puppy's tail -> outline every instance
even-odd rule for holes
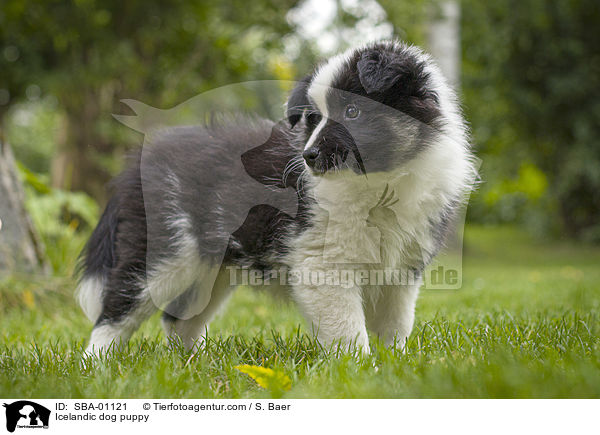
[[[107,205],[98,224],[81,254],[78,270],[80,279],[77,291],[77,298],[84,312],[91,321],[96,322],[102,311],[102,295],[110,270],[114,267],[116,259],[115,254],[115,248],[118,220],[119,208],[117,196],[113,196]]]

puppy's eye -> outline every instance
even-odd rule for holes
[[[355,119],[359,116],[360,112],[358,108],[358,107],[353,104],[349,104],[351,105],[346,106],[345,113],[345,118],[348,119]]]

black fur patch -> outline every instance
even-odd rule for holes
[[[291,93],[287,103],[287,107],[286,116],[292,128],[299,122],[305,110],[310,104],[307,94],[307,91],[313,76],[311,73],[299,81],[295,88]]]
[[[84,270],[88,276],[106,275],[115,264],[115,246],[119,207],[117,197],[113,196],[108,203],[101,217],[97,226],[94,230],[83,251],[78,266],[78,271]]]
[[[356,52],[336,79],[332,84],[333,88],[340,89],[355,94],[371,98],[427,124],[431,124],[440,114],[437,94],[430,89],[430,77],[425,71],[426,64],[420,60],[409,50],[405,48],[391,50],[388,44],[375,44],[360,51]]]

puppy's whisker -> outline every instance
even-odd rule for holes
[[[287,180],[290,175],[291,174],[299,169],[300,165],[304,164],[303,163],[303,160],[301,156],[298,156],[293,158],[289,161],[284,169],[282,179],[284,185],[288,184],[287,183]]]

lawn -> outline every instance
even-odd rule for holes
[[[0,397],[29,398],[133,398],[137,397],[210,398],[282,397],[293,398],[487,398],[579,398],[600,397],[600,248],[568,242],[536,240],[514,228],[487,228],[471,226],[466,229],[463,289],[452,291],[422,291],[417,307],[417,321],[405,353],[374,343],[369,356],[325,352],[311,337],[295,307],[272,300],[270,296],[243,288],[237,292],[224,314],[213,323],[207,347],[195,356],[165,344],[158,317],[152,318],[134,337],[128,349],[93,364],[81,362],[81,353],[92,326],[73,300],[73,281],[64,278],[38,279],[11,278],[0,281]],[[285,392],[265,390],[234,367],[241,364],[260,365],[286,374],[291,380],[291,389]]]

